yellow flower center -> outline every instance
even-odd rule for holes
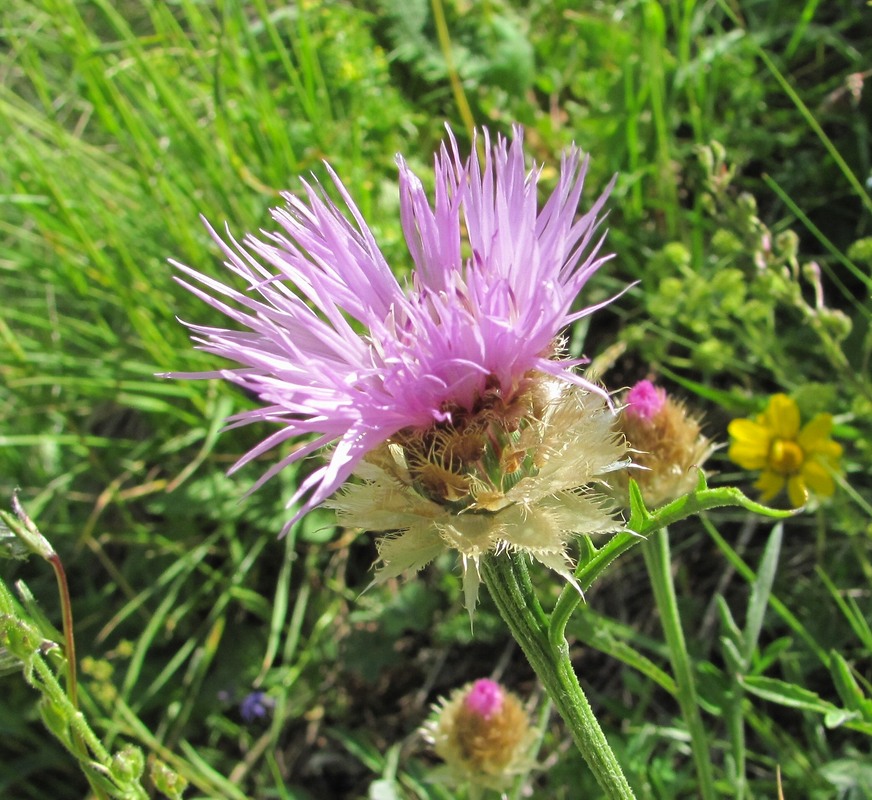
[[[791,475],[800,472],[804,459],[804,453],[802,449],[796,442],[791,440],[775,439],[771,446],[769,456],[769,466],[775,472],[784,475]]]

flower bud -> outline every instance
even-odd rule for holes
[[[529,770],[533,766],[528,754],[535,733],[519,699],[491,679],[480,679],[455,691],[448,700],[442,699],[424,729],[425,736],[445,763],[448,781],[455,784],[467,783],[496,790],[505,789],[514,777]]]
[[[693,490],[697,482],[697,470],[716,448],[701,432],[700,420],[688,412],[685,406],[647,379],[639,382],[628,391],[624,399],[625,405],[620,417],[620,427],[633,451],[633,463],[640,468],[631,475],[637,482],[647,503],[653,507],[659,506]]]
[[[132,782],[138,782],[144,773],[145,765],[145,759],[141,750],[135,746],[127,745],[113,755],[110,768],[111,774],[123,783]]]

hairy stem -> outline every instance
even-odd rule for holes
[[[481,573],[493,599],[514,637],[521,647],[568,727],[579,750],[589,766],[606,797],[616,800],[631,800],[634,795],[581,687],[569,658],[569,649],[565,639],[556,647],[552,646],[548,633],[548,618],[540,606],[530,581],[525,564],[521,555],[504,553],[497,556],[489,556],[481,562]]]

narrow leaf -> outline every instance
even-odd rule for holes
[[[783,531],[783,525],[777,524],[773,529],[766,546],[755,581],[752,585],[744,634],[742,650],[746,672],[750,667],[753,654],[758,642],[770,596],[778,562]]]

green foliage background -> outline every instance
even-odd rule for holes
[[[409,267],[399,225],[394,154],[401,151],[425,180],[446,121],[469,146],[468,120],[507,133],[519,121],[548,184],[561,148],[574,141],[591,153],[588,199],[619,173],[608,222],[614,260],[589,286],[582,302],[596,303],[636,280],[637,286],[572,334],[571,347],[601,360],[613,389],[654,374],[706,414],[708,435],[723,442],[727,420],[759,410],[773,391],[793,393],[805,414],[832,412],[846,450],[844,483],[833,500],[787,524],[765,620],[745,663],[729,658],[768,539],[769,524],[727,512],[672,530],[676,575],[720,792],[732,798],[744,763],[744,797],[774,797],[778,767],[789,798],[872,797],[868,759],[872,701],[870,466],[872,266],[870,10],[860,2],[600,2],[360,2],[9,0],[0,11],[0,287],[0,500],[20,486],[22,502],[64,559],[72,588],[86,714],[111,752],[133,743],[186,778],[188,798],[451,797],[425,778],[433,762],[414,732],[437,695],[489,673],[536,700],[535,680],[485,599],[470,633],[451,559],[406,583],[369,590],[373,541],[334,530],[327,512],[313,512],[283,540],[277,538],[297,476],[289,469],[249,500],[240,498],[266,465],[257,462],[229,479],[224,473],[265,431],[220,431],[223,418],[252,402],[224,383],[166,380],[159,373],[213,368],[214,361],[194,351],[179,319],[221,325],[221,317],[174,284],[169,257],[220,277],[221,261],[197,215],[240,236],[268,224],[268,208],[329,160],[349,188],[398,273]],[[594,588],[571,624],[577,666],[640,798],[694,797],[694,774],[641,558],[629,554]],[[0,796],[24,799],[85,797],[88,787],[76,763],[42,725],[34,693],[14,664],[0,691]],[[536,798],[598,796],[556,719],[543,712],[543,769],[529,779]],[[0,563],[4,583],[26,582],[35,599],[26,613],[60,624],[52,572],[40,562]],[[271,713],[247,724],[238,703],[256,686],[272,699]],[[713,484],[749,481],[720,454]],[[447,59],[434,7],[443,10],[451,48]],[[745,738],[728,725],[739,702]],[[543,603],[558,590],[540,574]]]

